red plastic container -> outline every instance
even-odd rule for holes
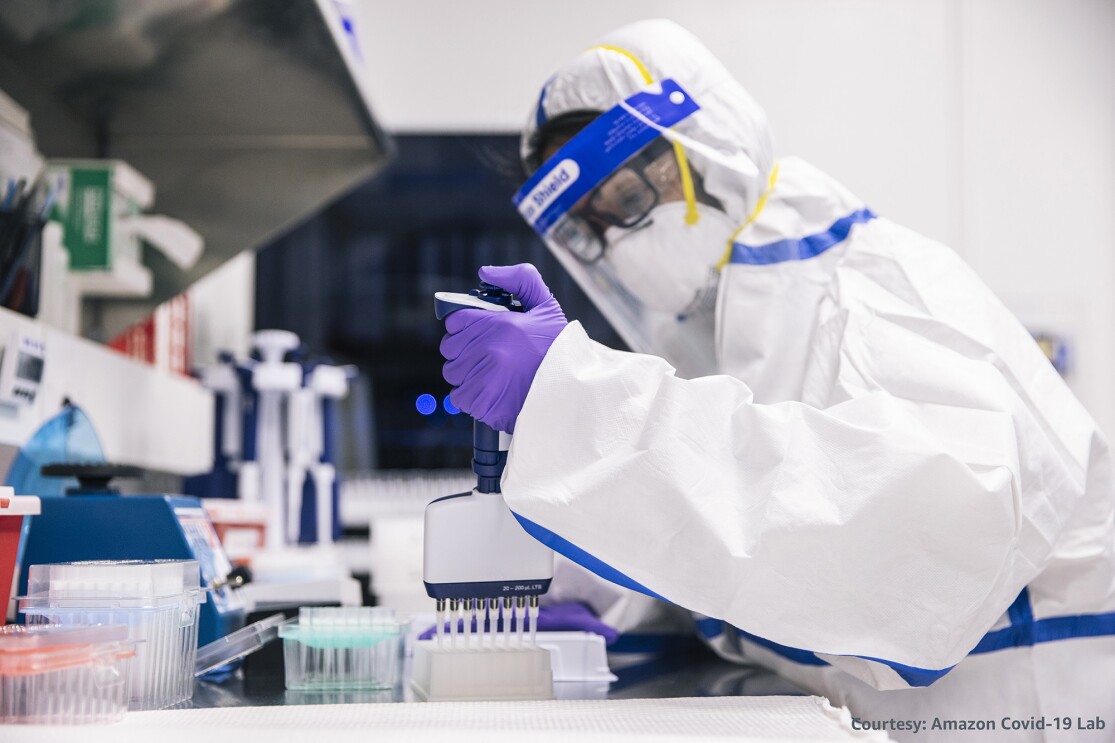
[[[0,624],[3,624],[9,605],[19,543],[24,516],[40,514],[40,499],[34,496],[16,496],[11,487],[0,487]]]

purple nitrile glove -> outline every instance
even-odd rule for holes
[[[587,605],[579,602],[570,602],[541,607],[538,614],[537,628],[539,632],[556,631],[582,631],[595,633],[604,637],[607,646],[618,640],[619,634],[615,628],[601,622]],[[503,632],[503,626],[494,615],[487,632]],[[426,640],[434,637],[436,625],[421,633],[419,639]],[[484,622],[481,614],[476,622],[471,622],[471,631],[475,633],[479,623]],[[510,623],[511,632],[518,630],[514,618]],[[445,628],[448,633],[450,622],[447,622]],[[457,631],[464,629],[460,623]]]
[[[456,388],[450,394],[451,402],[459,409],[497,430],[513,433],[517,417],[522,408],[538,368],[554,340],[568,324],[563,311],[546,286],[536,268],[529,263],[511,266],[484,266],[479,271],[480,279],[514,294],[522,302],[525,312],[494,312],[472,309],[457,310],[446,318],[447,335],[441,340],[440,351],[447,361],[443,368],[443,378]]]

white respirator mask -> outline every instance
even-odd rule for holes
[[[607,249],[602,259],[609,263],[616,277],[632,295],[650,308],[677,315],[692,314],[713,308],[719,283],[718,264],[727,249],[727,241],[736,227],[726,214],[710,206],[699,204],[699,218],[692,224],[686,224],[687,204],[681,201],[659,205],[650,212],[643,226],[628,229],[610,228],[606,235]]]

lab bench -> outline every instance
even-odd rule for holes
[[[617,680],[605,689],[593,688],[587,699],[569,696],[570,689],[556,689],[557,701],[405,703],[414,698],[404,685],[381,692],[295,692],[285,690],[282,669],[259,667],[238,671],[221,682],[197,682],[193,699],[174,708],[150,712],[130,712],[116,725],[83,727],[81,733],[86,743],[195,743],[200,740],[250,739],[281,743],[304,743],[308,739],[345,743],[365,743],[369,740],[404,740],[410,743],[510,743],[528,738],[536,743],[563,743],[572,740],[608,743],[641,737],[651,741],[671,740],[826,741],[830,743],[867,740],[853,728],[848,711],[831,707],[824,699],[806,696],[769,671],[732,665],[695,641],[682,651],[653,656],[614,655],[609,660]],[[69,743],[75,728],[26,725],[15,738],[20,743]],[[886,736],[875,735],[871,741],[887,741]]]
[[[619,678],[604,690],[598,687],[579,690],[570,685],[555,684],[558,699],[662,699],[692,697],[798,695],[805,693],[769,670],[742,666],[723,660],[695,641],[667,654],[653,655],[616,654],[608,656],[611,670]],[[285,690],[282,666],[256,663],[254,668],[250,660],[247,666],[221,682],[201,681],[196,683],[193,699],[179,708],[414,702],[416,698],[405,682],[390,690],[373,691],[303,692]],[[405,667],[403,677],[409,680],[409,668]]]

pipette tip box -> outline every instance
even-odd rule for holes
[[[402,640],[406,631],[406,623],[396,620],[393,610],[377,607],[302,607],[298,618],[280,625],[279,636],[283,639],[286,689],[300,691],[339,691],[391,689],[399,682],[402,663]]]
[[[510,646],[492,646],[479,642],[462,647],[450,642],[439,643],[436,639],[415,642],[411,684],[416,694],[425,701],[479,701],[546,700],[555,698],[550,650],[532,645]]]
[[[197,644],[199,605],[206,600],[201,590],[197,560],[156,560],[152,561],[96,561],[35,565],[29,568],[28,595],[19,599],[19,611],[25,614],[29,625],[54,623],[68,625],[97,624],[121,624],[129,627],[129,639],[138,643],[130,674],[130,709],[160,709],[192,698]]]
[[[0,625],[0,724],[53,724],[109,723],[120,719],[128,708],[128,690],[129,672],[136,653],[136,643],[128,640],[129,628],[122,625],[69,626],[64,625]]]

